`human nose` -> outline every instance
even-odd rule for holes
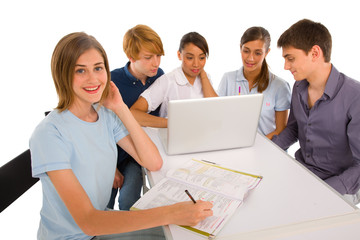
[[[252,53],[248,54],[248,60],[252,60],[250,61],[254,60],[254,55],[255,54]]]
[[[161,60],[161,56],[157,56],[157,54],[153,59],[152,64],[153,66],[158,67],[160,64]]]
[[[284,68],[285,70],[289,70],[290,69],[290,65],[285,59]]]
[[[87,78],[88,82],[92,82],[96,81],[97,77],[96,76],[96,72],[94,71],[88,71],[87,74]]]
[[[195,58],[193,60],[193,65],[192,63],[193,67],[198,67],[199,65],[199,59]]]

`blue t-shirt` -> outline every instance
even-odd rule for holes
[[[124,103],[130,108],[138,99],[141,93],[147,89],[156,79],[164,74],[164,72],[160,67],[158,70],[156,75],[152,77],[148,77],[144,86],[141,81],[133,76],[128,70],[130,63],[129,61],[124,67],[115,69],[111,73],[111,79],[115,84],[119,90],[123,99]],[[125,159],[128,155],[125,151],[118,147],[119,152],[118,157],[118,163]],[[160,105],[159,108],[149,113],[155,116],[159,116]]]
[[[34,177],[39,177],[41,181],[43,190],[43,205],[41,211],[41,219],[38,234],[38,239],[88,239],[92,238],[84,234],[75,222],[57,192],[47,174],[48,171],[64,169],[71,169],[88,195],[94,207],[99,210],[105,210],[109,200],[114,179],[117,155],[116,143],[128,134],[128,132],[118,117],[111,111],[101,106],[98,111],[99,119],[95,122],[86,122],[78,118],[67,110],[60,113],[56,110],[52,111],[36,128],[30,139],[30,146],[32,165],[32,172]]]
[[[265,91],[262,92],[264,98],[258,127],[259,131],[263,134],[266,135],[272,132],[276,129],[275,116],[275,111],[284,111],[290,108],[291,97],[291,93],[289,83],[273,74],[270,71],[269,76],[269,84]],[[218,92],[218,96],[224,96],[239,95],[239,88],[240,86],[241,95],[254,94],[258,94],[258,88],[256,87],[252,88],[249,92],[249,85],[243,73],[243,67],[238,70],[230,72],[225,73],[219,85]]]

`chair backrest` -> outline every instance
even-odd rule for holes
[[[28,149],[18,156],[1,167],[0,168],[0,213],[11,204],[37,182],[40,179],[32,177],[31,162],[30,150]]]

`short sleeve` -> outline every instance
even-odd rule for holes
[[[71,147],[69,145],[70,143],[65,140],[55,126],[49,123],[45,123],[38,126],[30,139],[30,147],[32,166],[32,171],[33,177],[40,177],[44,174],[49,171],[64,169],[71,169],[70,158],[71,153],[70,151]]]
[[[225,73],[222,78],[220,84],[219,84],[217,92],[219,96],[226,96],[227,84],[227,74]]]
[[[113,125],[113,130],[114,140],[116,143],[129,134],[128,130],[126,128],[123,123],[118,117],[117,115],[110,110],[107,110],[111,112],[110,114],[112,119]]]
[[[166,75],[163,75],[157,79],[153,84],[140,95],[141,97],[145,98],[148,104],[148,112],[154,111],[155,110],[164,102],[168,87],[169,84]]]
[[[289,83],[285,81],[279,81],[279,84],[277,88],[277,92],[275,98],[276,98],[275,107],[275,111],[284,111],[288,109],[290,109],[291,97],[291,93]]]

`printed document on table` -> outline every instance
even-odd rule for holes
[[[255,188],[262,178],[261,176],[252,175],[221,167],[217,165],[211,164],[196,160],[191,160],[181,167],[176,169],[169,170],[166,178],[163,179],[138,200],[130,210],[146,209],[163,206],[185,201],[189,201],[189,198],[185,192],[185,189],[189,191],[195,200],[211,201],[213,204],[213,216],[207,218],[194,227],[181,226],[187,229],[207,237],[215,236],[243,202],[243,200],[249,190]]]

